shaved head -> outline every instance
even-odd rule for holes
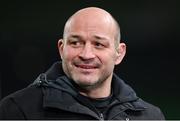
[[[120,28],[118,22],[114,19],[112,15],[106,11],[100,8],[94,7],[87,7],[89,8],[85,8],[78,11],[69,18],[65,25],[64,30],[63,39],[66,40],[67,38],[68,31],[71,29],[71,24],[75,22],[75,21],[78,22],[77,19],[79,20],[80,19],[86,21],[84,20],[89,19],[93,21],[96,20],[102,21],[106,21],[106,23],[111,24],[113,28],[111,29],[115,29],[114,38],[115,42],[115,46],[116,44],[117,46],[120,41],[121,36],[120,33]]]
[[[120,29],[117,21],[113,18],[111,14],[104,10],[100,8],[94,7],[89,7],[80,10],[73,14],[68,20],[65,25],[63,38],[58,41],[59,52],[61,56],[63,68],[64,71],[68,77],[74,80],[74,82],[80,86],[82,90],[80,92],[91,97],[105,97],[109,95],[111,90],[111,82],[113,74],[114,66],[119,64],[122,60],[124,56],[126,51],[126,47],[125,43],[120,43]],[[97,96],[95,92],[100,92]],[[100,93],[104,92],[104,94]]]

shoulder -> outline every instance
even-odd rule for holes
[[[23,117],[25,109],[26,110],[31,110],[41,102],[42,94],[41,88],[40,88],[36,86],[30,86],[23,89],[11,94],[4,98],[0,101],[0,118],[3,119],[12,119],[16,118],[21,119]],[[7,116],[9,117],[6,117]]]
[[[139,99],[140,103],[144,105],[145,109],[143,112],[143,113],[147,118],[148,116],[150,120],[155,120],[153,119],[158,120],[164,120],[165,118],[162,112],[159,107],[156,106],[145,101],[141,99]]]
[[[25,88],[15,92],[9,95],[2,99],[2,101],[0,103],[1,104],[6,102],[7,100],[7,102],[11,100],[12,102],[12,100],[15,101],[27,101],[25,100],[30,101],[35,99],[33,98],[32,100],[32,97],[36,97],[42,95],[42,92],[40,87],[34,86],[29,86]]]

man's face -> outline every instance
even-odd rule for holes
[[[96,87],[103,83],[104,82],[111,81],[112,75],[114,69],[114,65],[119,64],[120,62],[119,54],[115,47],[115,39],[114,41],[115,30],[113,24],[107,20],[96,19],[84,18],[80,18],[82,17],[72,20],[66,33],[66,39],[64,40],[59,41],[59,50],[61,55],[63,66],[64,71],[67,75],[69,77],[75,81],[79,86],[83,88]]]

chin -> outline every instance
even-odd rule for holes
[[[93,85],[97,83],[97,81],[87,80],[82,79],[84,80],[80,79],[77,79],[79,80],[77,81],[76,82],[81,85],[84,85],[87,86],[85,85],[89,86]]]
[[[86,80],[82,79],[79,79],[75,80],[76,84],[79,85],[80,88],[85,89],[87,90],[96,88],[97,87],[101,84],[101,81],[97,80],[99,79],[95,79],[89,80],[90,79]]]

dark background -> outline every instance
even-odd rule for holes
[[[179,40],[180,26],[180,4],[179,0],[160,1],[144,0],[113,0],[97,0],[71,0],[61,1],[63,0],[55,1],[31,1],[25,0],[23,1],[13,0],[0,1],[0,99],[9,94],[15,91],[23,88],[30,84],[38,75],[48,69],[52,63],[60,59],[58,54],[57,45],[58,39],[62,37],[63,28],[66,21],[74,12],[84,7],[91,6],[95,6],[103,8],[111,13],[117,20],[120,24],[122,33],[122,39],[127,45],[127,54],[123,62],[115,70],[128,84],[132,86],[139,96],[155,105],[159,106],[164,113],[167,119],[180,119],[180,97],[179,92],[180,76],[180,65],[179,48],[180,44]]]

